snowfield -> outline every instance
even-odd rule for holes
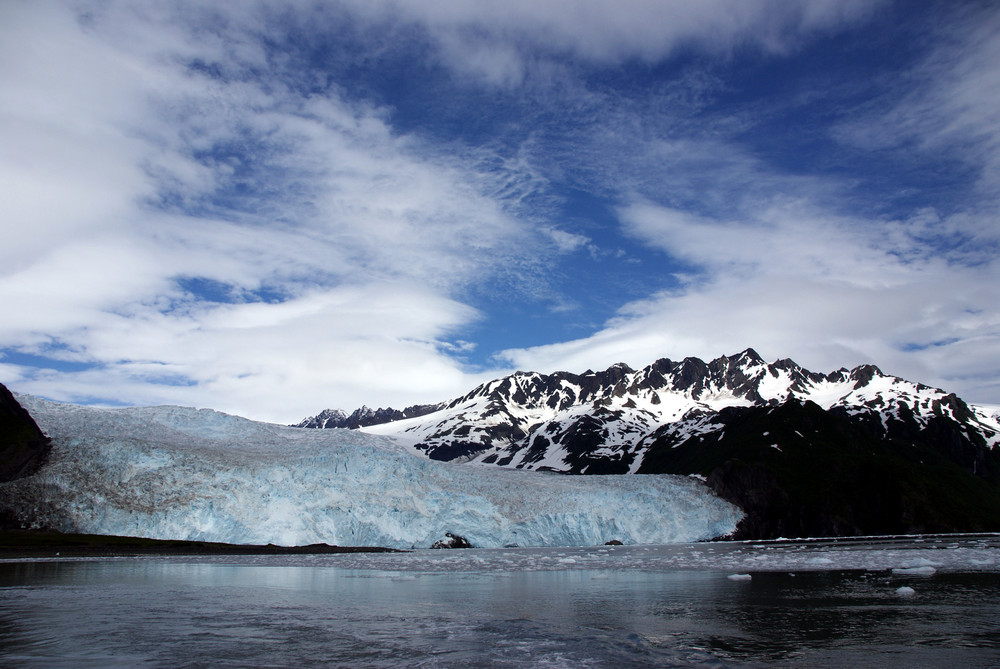
[[[60,404],[22,395],[17,398],[54,442],[50,461],[34,476],[0,485],[0,505],[42,525],[65,531],[235,543],[302,545],[316,543],[350,546],[427,547],[450,532],[466,537],[474,546],[592,546],[616,539],[628,544],[659,544],[696,541],[731,533],[743,514],[738,508],[714,496],[701,481],[677,476],[568,476],[435,462],[385,438],[355,431],[300,429],[261,423],[213,411],[174,407],[103,409]]]

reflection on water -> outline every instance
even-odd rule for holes
[[[843,570],[812,572],[756,571],[750,580],[733,580],[720,570],[655,571],[608,569],[513,571],[494,568],[436,572],[345,569],[335,556],[304,560],[250,558],[94,560],[0,563],[0,665],[13,667],[236,666],[487,666],[805,666],[992,666],[1000,663],[1000,576],[994,571],[900,575],[885,571]],[[917,594],[902,598],[896,590],[910,585]],[[484,559],[469,551],[464,560]]]

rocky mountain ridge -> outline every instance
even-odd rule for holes
[[[970,406],[953,394],[884,374],[872,364],[823,374],[812,372],[787,359],[766,363],[754,350],[748,349],[738,354],[706,362],[692,357],[676,362],[664,358],[636,371],[621,363],[599,372],[541,374],[520,372],[482,384],[460,398],[436,405],[423,405],[402,410],[361,408],[349,417],[342,412],[326,411],[299,424],[303,427],[361,427],[364,431],[389,436],[434,459],[468,461],[511,468],[544,470],[568,473],[634,473],[639,471],[652,444],[677,443],[721,429],[718,413],[728,407],[776,406],[791,400],[815,403],[826,411],[835,410],[866,424],[876,435],[884,438],[904,432],[920,432],[931,420],[940,419],[954,424],[967,442],[988,449],[1000,442],[1000,419],[988,409]]]
[[[365,405],[349,414],[339,409],[327,409],[312,417],[303,420],[293,427],[312,428],[332,428],[355,429],[392,422],[408,418],[422,416],[439,409],[444,405],[415,405],[402,410],[398,410],[390,408],[381,408],[374,410]]]
[[[683,474],[702,479],[720,497],[739,506],[746,514],[731,538],[750,539],[958,532],[1000,532],[1000,409],[968,405],[954,394],[885,374],[873,364],[816,374],[787,359],[766,363],[752,349],[706,362],[694,357],[675,362],[664,358],[636,371],[621,363],[599,372],[541,374],[519,372],[482,385],[423,414],[365,426],[362,431],[385,435],[427,457],[505,468],[542,470],[567,474]]]

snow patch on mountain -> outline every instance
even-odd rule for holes
[[[751,348],[741,353],[707,362],[692,357],[676,363],[665,358],[637,371],[621,363],[599,372],[541,374],[523,371],[482,384],[461,398],[435,406],[418,407],[420,414],[405,410],[415,417],[362,426],[363,431],[388,437],[433,459],[467,461],[507,468],[585,473],[621,473],[637,471],[653,438],[667,435],[677,443],[722,428],[713,418],[728,407],[775,406],[790,400],[814,402],[824,409],[868,419],[887,436],[894,424],[914,424],[918,429],[941,417],[959,423],[968,435],[992,448],[1000,442],[1000,410],[967,405],[953,394],[885,374],[872,364],[825,374],[811,372],[786,359],[767,363]]]

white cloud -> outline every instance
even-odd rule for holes
[[[919,36],[929,45],[927,54],[921,63],[905,76],[886,83],[885,97],[872,103],[868,113],[852,117],[841,124],[835,136],[847,143],[873,149],[912,151],[939,161],[954,160],[966,163],[972,169],[983,192],[995,201],[1000,195],[1000,69],[995,65],[1000,59],[1000,12],[994,3],[959,3],[947,6],[939,21]]]
[[[594,335],[574,341],[504,352],[516,367],[544,370],[598,368],[621,361],[640,366],[657,357],[715,357],[753,346],[766,357],[789,357],[817,371],[874,361],[886,371],[951,390],[972,401],[996,402],[1000,394],[1000,309],[1000,230],[997,226],[999,204],[1000,88],[995,65],[1000,48],[1000,11],[972,5],[947,10],[926,35],[929,55],[915,70],[895,76],[881,99],[851,114],[836,129],[836,136],[858,150],[895,153],[903,166],[911,154],[948,177],[952,162],[964,163],[978,191],[959,203],[943,200],[940,210],[921,204],[896,220],[859,209],[849,179],[788,175],[747,154],[744,148],[721,138],[640,143],[635,171],[617,174],[618,181],[657,203],[629,194],[619,214],[624,231],[691,269],[678,279],[678,287],[626,305]],[[916,202],[935,201],[934,194],[912,193]],[[928,188],[935,188],[937,175],[928,168]],[[644,157],[661,152],[659,164]],[[660,192],[649,186],[657,182],[668,185]]]
[[[114,127],[122,118],[140,113],[131,91],[119,84],[122,72],[129,69],[112,50],[83,36],[70,17],[48,4],[4,3],[0,10],[0,21],[5,33],[0,42],[0,111],[2,139],[0,143],[0,213],[5,223],[5,242],[0,252],[4,268],[23,266],[29,258],[61,239],[84,237],[94,231],[114,227],[117,218],[138,199],[154,191],[140,165],[146,154],[141,143]]]
[[[474,170],[476,158],[442,150],[393,131],[383,110],[343,100],[336,89],[304,95],[284,84],[285,73],[254,47],[263,14],[225,10],[195,28],[182,21],[215,12],[210,6],[193,4],[174,11],[128,4],[68,5],[57,3],[9,3],[2,6],[0,168],[5,236],[0,273],[0,309],[19,316],[0,324],[0,345],[96,366],[88,371],[52,373],[4,363],[4,379],[18,382],[18,389],[64,399],[202,404],[286,422],[329,405],[429,401],[461,392],[475,376],[464,373],[447,338],[478,313],[451,297],[513,265],[539,268],[570,239],[533,227],[507,213],[493,193],[515,175]],[[284,295],[285,303],[206,304],[177,281],[189,278],[211,279],[253,303],[255,290]],[[262,63],[279,68],[269,75],[244,76]]]
[[[154,307],[134,306],[128,315],[100,312],[89,319],[90,328],[73,334],[72,342],[87,352],[86,359],[103,361],[99,368],[75,372],[28,373],[13,366],[6,370],[18,383],[17,389],[64,400],[85,399],[109,402],[194,404],[280,422],[291,422],[328,406],[352,407],[366,396],[397,406],[449,397],[479,377],[466,374],[458,363],[439,352],[439,342],[452,329],[477,317],[476,312],[464,305],[409,286],[387,284],[334,288],[277,304],[192,304],[183,314],[165,313]]]
[[[423,26],[440,42],[445,63],[457,70],[475,73],[492,83],[506,85],[520,83],[535,54],[564,54],[602,64],[634,59],[656,62],[684,46],[695,45],[709,52],[727,54],[735,47],[750,44],[769,51],[782,52],[795,47],[801,37],[812,32],[835,30],[871,15],[883,2],[847,0],[703,0],[695,3],[682,0],[621,0],[612,4],[601,0],[567,0],[563,1],[513,0],[501,3],[484,3],[473,0],[430,2],[422,0],[353,0],[348,3],[356,15],[371,20],[409,21]]]
[[[16,389],[66,400],[77,398],[145,404],[170,403],[204,406],[279,422],[292,422],[328,406],[354,407],[366,395],[395,406],[450,397],[478,377],[466,374],[457,363],[438,351],[438,340],[477,314],[466,306],[430,293],[399,285],[371,285],[325,290],[279,304],[200,304],[181,315],[163,313],[153,307],[123,315],[103,314],[103,320],[74,339],[92,358],[105,362],[98,370],[25,375]]]
[[[652,63],[690,45],[723,59],[742,45],[785,54],[812,34],[839,30],[866,18],[880,3],[772,0],[511,2],[346,1],[336,5],[305,1],[245,3],[11,2],[0,4],[0,205],[5,237],[0,253],[0,312],[17,316],[0,323],[0,346],[96,365],[91,370],[55,373],[0,361],[0,378],[22,390],[64,399],[197,404],[287,422],[327,406],[424,402],[455,396],[480,379],[460,365],[469,343],[451,340],[482,315],[463,302],[475,290],[517,294],[567,308],[575,296],[556,295],[545,279],[559,258],[585,250],[607,259],[620,241],[552,217],[553,178],[624,203],[618,214],[629,237],[692,268],[676,289],[630,303],[591,338],[507,353],[521,368],[579,370],[620,361],[643,365],[662,355],[711,357],[749,346],[820,369],[874,360],[887,370],[958,390],[983,388],[998,376],[995,199],[953,214],[926,208],[898,221],[831,213],[822,206],[847,188],[832,179],[784,174],[730,139],[743,119],[712,119],[703,133],[692,129],[703,95],[716,84],[688,71],[682,82],[634,102],[573,80],[573,58],[608,67],[637,59]],[[528,116],[517,120],[519,147],[436,145],[429,138],[398,132],[392,110],[357,101],[259,38],[301,29],[306,38],[353,25],[386,50],[416,25],[417,38],[437,45],[440,64],[509,89],[525,82]],[[987,194],[994,192],[998,138],[995,22],[984,21],[967,41],[934,52],[919,75],[930,84],[892,106],[881,122],[841,127],[841,136],[862,145],[874,136],[889,148],[923,137],[926,152],[965,146]],[[216,281],[233,304],[201,301],[184,278]],[[545,118],[566,116],[570,123],[536,128]],[[943,253],[941,241],[957,237],[961,243]]]
[[[628,304],[595,335],[575,341],[503,352],[515,367],[541,370],[602,368],[619,361],[641,366],[658,357],[682,358],[691,355],[709,359],[752,347],[770,359],[789,357],[817,372],[864,363],[877,363],[887,372],[955,391],[970,401],[986,401],[995,396],[1000,357],[1000,262],[957,266],[923,248],[924,254],[901,257],[896,248],[908,225],[904,222],[842,220],[798,205],[763,209],[754,221],[719,223],[642,202],[620,212],[627,228],[647,243],[684,259],[701,270],[675,290]],[[886,228],[904,231],[886,235]]]
[[[748,214],[746,219],[739,221],[715,221],[677,210],[643,203],[630,205],[620,211],[620,218],[626,231],[650,245],[698,267],[714,277],[727,276],[735,279],[762,276],[781,278],[811,277],[848,285],[869,286],[891,286],[905,281],[909,271],[904,262],[895,256],[896,248],[881,248],[887,228],[900,228],[899,224],[848,219],[827,214],[798,200],[773,204],[764,209]],[[907,236],[901,232],[897,241],[902,244]]]

